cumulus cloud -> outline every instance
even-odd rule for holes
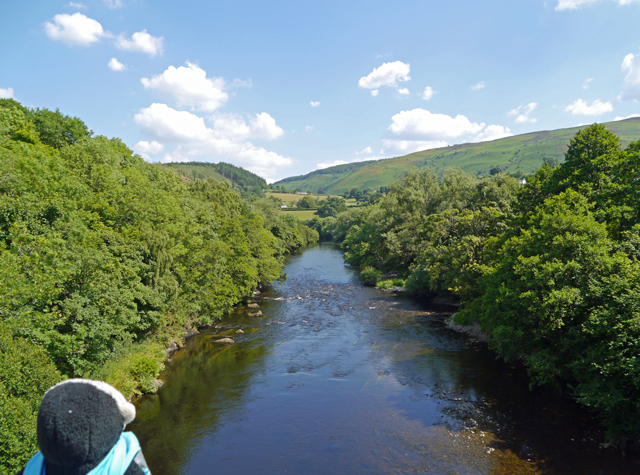
[[[613,111],[612,103],[608,102],[603,102],[599,100],[595,100],[589,105],[586,101],[579,99],[565,107],[565,111],[571,113],[575,115],[586,115],[595,116],[604,114]]]
[[[489,125],[480,133],[473,139],[474,142],[478,142],[491,141],[506,137],[513,136],[513,135],[508,127],[497,125]]]
[[[621,66],[624,77],[624,81],[623,90],[617,98],[621,100],[640,100],[640,55],[628,54],[625,57]]]
[[[252,144],[248,139],[274,139],[285,133],[268,113],[260,113],[246,120],[242,116],[235,114],[218,114],[211,117],[212,126],[208,128],[204,119],[188,111],[178,111],[164,104],[155,103],[143,109],[133,117],[143,133],[158,143],[164,145],[177,145],[173,151],[166,154],[162,161],[190,161],[200,157],[210,160],[214,157],[223,158],[262,176],[271,177],[281,169],[294,163],[291,159]]]
[[[422,98],[425,100],[430,100],[433,96],[435,93],[434,89],[432,87],[428,86],[427,86],[423,92],[422,94]]]
[[[164,152],[166,146],[156,141],[149,142],[147,141],[141,141],[134,145],[133,150],[141,156],[148,161],[150,160],[150,155],[158,154]]]
[[[382,140],[383,150],[399,154],[406,154],[418,151],[446,147],[454,141],[458,143],[469,142],[476,142],[494,140],[513,135],[509,128],[496,124],[488,126],[484,123],[471,122],[465,115],[458,115],[454,117],[443,114],[432,113],[422,108],[399,112],[392,117],[392,122],[388,129],[392,137]]]
[[[307,125],[304,130],[307,132],[311,132],[314,128],[313,126]]]
[[[484,81],[480,81],[480,82],[470,87],[470,90],[475,91],[483,89],[486,87],[486,83]]]
[[[379,92],[380,91],[376,89],[371,91],[371,95],[374,97],[378,96]]]
[[[236,141],[257,138],[272,140],[284,135],[284,131],[276,123],[275,119],[267,113],[263,112],[255,115],[247,122],[240,114],[218,114],[212,117],[213,127],[216,136],[231,138]]]
[[[614,121],[618,121],[632,118],[636,118],[640,117],[640,114],[635,113],[637,114],[632,114],[628,116],[624,117],[620,116],[614,118]]]
[[[377,91],[374,95],[374,90],[378,90],[380,87],[385,86],[397,88],[398,86],[398,82],[405,82],[411,79],[409,75],[410,71],[410,64],[399,61],[395,61],[395,62],[383,63],[380,67],[376,68],[368,75],[360,78],[358,85],[362,88],[372,90],[372,95],[377,96]]]
[[[182,66],[178,68],[171,66],[162,73],[151,78],[141,78],[144,88],[156,90],[173,98],[180,107],[189,107],[195,111],[212,112],[224,104],[228,98],[228,94],[224,92],[225,82],[223,78],[207,78],[204,70],[192,63],[187,63],[187,67]]]
[[[533,102],[526,105],[522,105],[510,111],[509,111],[508,115],[516,116],[515,121],[517,123],[534,123],[538,120],[535,118],[531,118],[530,114],[537,108],[538,104]]]
[[[313,107],[317,107],[321,105],[320,101],[311,101],[310,104]]]
[[[409,95],[410,93],[409,89],[407,88],[402,88],[397,90],[398,93],[404,95]]]
[[[449,139],[457,138],[467,134],[477,134],[484,128],[484,124],[472,123],[465,116],[460,115],[453,117],[442,114],[435,114],[420,108],[411,110],[402,111],[392,117],[392,123],[388,129],[392,134],[406,138],[419,138],[423,140],[434,141],[443,141]]]
[[[359,152],[354,152],[358,155],[363,155],[361,154],[369,155],[373,153],[372,147],[368,146]]]
[[[191,141],[205,141],[209,136],[209,130],[206,126],[203,118],[197,116],[186,111],[178,111],[169,107],[165,104],[155,103],[149,107],[144,109],[134,116],[135,122],[139,125],[144,133],[161,141],[167,141],[171,143],[187,143]]]
[[[5,99],[13,99],[14,97],[14,92],[13,88],[0,88],[0,98]]]
[[[555,8],[556,11],[569,10],[574,10],[579,8],[579,7],[587,5],[598,2],[600,0],[558,0],[558,4]],[[640,0],[613,0],[620,5],[626,5],[640,1]]]
[[[75,13],[71,15],[67,14],[58,14],[53,17],[52,21],[45,23],[44,28],[45,33],[50,39],[63,42],[71,46],[86,46],[99,41],[104,37],[111,37],[110,33],[106,32],[99,22],[86,16],[81,13]]]
[[[112,57],[108,64],[108,68],[113,71],[123,71],[127,69],[126,65],[120,62],[114,57],[113,59]]]
[[[130,39],[127,39],[123,34],[119,35],[115,43],[116,47],[123,50],[146,53],[152,56],[155,56],[162,53],[164,42],[164,37],[155,37],[148,33],[146,29],[139,32],[133,33]]]

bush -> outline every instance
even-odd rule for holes
[[[382,274],[380,271],[370,266],[366,266],[368,267],[363,268],[360,273],[360,277],[366,285],[375,286]]]
[[[47,389],[61,381],[62,377],[51,362],[48,356],[43,350],[27,341],[19,338],[14,338],[9,328],[0,322],[0,475],[12,475],[22,468],[37,450],[36,431],[37,413],[41,399]]]
[[[99,373],[95,375],[96,379],[102,379],[118,389],[127,398],[146,393],[155,393],[158,389],[154,383],[159,373],[164,367],[163,361],[167,358],[162,346],[156,343],[135,344],[119,352],[117,356],[107,363]]]

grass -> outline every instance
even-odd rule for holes
[[[315,214],[316,210],[283,210],[280,212],[288,214],[292,214],[296,216],[302,221],[308,220],[311,219],[316,216]]]
[[[292,189],[297,188],[336,194],[342,193],[355,187],[361,190],[366,188],[377,189],[401,178],[411,168],[425,169],[430,167],[438,173],[449,167],[459,167],[470,173],[484,175],[488,175],[492,166],[498,166],[507,173],[521,172],[524,176],[531,173],[541,166],[545,157],[555,158],[561,163],[570,140],[582,127],[537,132],[509,137],[488,142],[464,144],[418,152],[403,156],[376,161],[350,164],[338,166],[316,171],[303,176],[288,178],[275,183]],[[603,124],[611,131],[620,136],[623,148],[631,141],[640,139],[640,117]]]

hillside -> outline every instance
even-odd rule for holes
[[[491,168],[496,166],[509,173],[529,174],[541,166],[545,158],[562,162],[570,139],[585,126],[573,128],[536,132],[510,137],[488,142],[464,144],[417,152],[404,156],[376,161],[346,164],[315,171],[303,176],[286,178],[275,183],[289,189],[301,189],[316,192],[339,194],[354,188],[363,189],[368,188],[375,189],[387,185],[401,177],[410,168],[431,168],[438,172],[450,167],[459,167],[468,172],[487,176]],[[632,118],[620,121],[605,123],[606,127],[621,138],[622,145],[626,146],[629,142],[640,139],[640,118]]]
[[[178,163],[169,163],[162,165],[176,170],[183,176],[189,179],[195,180],[212,178],[217,181],[226,181],[231,183],[232,187],[240,192],[245,198],[249,199],[253,196],[258,197],[264,197],[263,189],[267,186],[266,181],[261,177],[240,167],[223,162],[216,163],[198,162],[182,162]]]

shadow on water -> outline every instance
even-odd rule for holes
[[[239,308],[229,319],[191,339],[186,347],[175,355],[162,376],[166,383],[158,394],[138,400],[138,418],[130,427],[139,437],[153,474],[168,474],[385,473],[484,474],[637,474],[638,460],[601,447],[602,435],[585,413],[547,388],[530,391],[524,369],[497,361],[484,345],[445,327],[446,307],[427,307],[407,297],[364,287],[358,282],[355,271],[344,266],[340,250],[326,243],[289,258],[287,265],[288,281],[262,294],[258,302],[264,318],[248,317],[253,310]],[[229,346],[214,341],[226,335],[237,341]]]

